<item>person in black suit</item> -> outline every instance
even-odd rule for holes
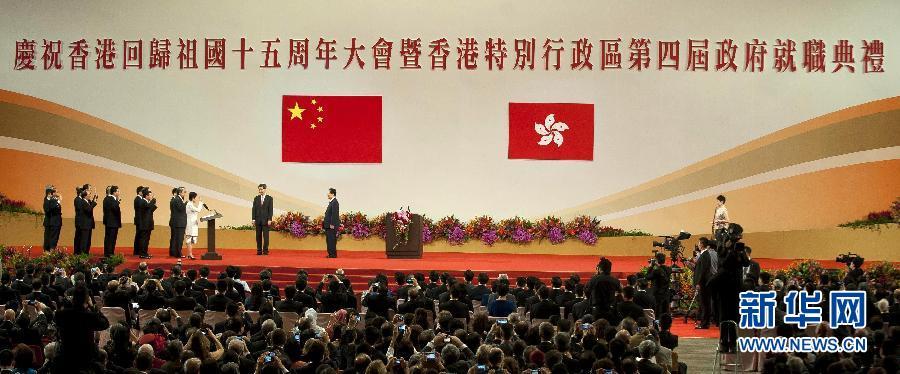
[[[43,226],[45,227],[43,249],[46,251],[57,248],[62,223],[60,197],[54,186],[48,186],[45,190],[45,198],[43,206],[44,216]]]
[[[53,372],[103,372],[97,363],[98,346],[94,341],[94,332],[106,330],[109,326],[109,321],[94,306],[88,290],[83,285],[77,285],[72,292],[72,303],[65,308],[55,313],[55,319],[59,341],[58,354],[53,361],[54,368]]]
[[[142,258],[148,259],[152,257],[148,253],[150,237],[155,225],[153,214],[157,208],[156,201],[152,191],[148,187],[144,187],[141,192],[141,197],[137,202],[137,206],[138,214],[137,219],[138,223],[137,227],[139,239],[138,242],[138,255]]]
[[[169,221],[170,233],[169,256],[179,258],[183,257],[181,253],[185,235],[185,229],[187,225],[186,202],[185,197],[186,191],[184,187],[177,187],[172,190],[172,197],[170,200],[170,219]]]
[[[93,210],[96,205],[97,194],[93,194],[93,188],[90,184],[86,184],[81,187],[76,188],[77,196],[74,201],[75,215],[75,227],[76,229],[74,241],[74,254],[89,253],[91,242],[91,235],[95,225]]]
[[[634,287],[630,286],[623,287],[622,295],[624,301],[618,304],[616,308],[619,315],[623,318],[629,317],[636,321],[645,315],[643,308],[633,301],[635,293]]]
[[[167,305],[177,311],[193,310],[197,303],[197,301],[192,297],[185,294],[188,285],[182,280],[175,281],[173,286],[176,296],[167,300]]]
[[[743,277],[743,281],[752,283],[754,287],[758,284],[760,276],[761,269],[759,263],[751,259],[751,249],[749,246],[745,246],[745,252],[749,261],[749,265],[743,267],[742,271]]]
[[[420,289],[412,288],[407,292],[408,300],[398,306],[398,313],[404,314],[411,313],[415,313],[416,310],[420,308],[427,310],[433,310],[434,302],[423,295],[420,294]]]
[[[133,249],[133,256],[139,256],[142,254],[139,252],[140,244],[140,230],[137,228],[140,226],[139,221],[140,216],[139,209],[139,201],[143,199],[142,196],[142,191],[144,188],[144,186],[138,186],[136,190],[136,194],[133,203],[134,214],[134,218],[133,222],[135,227],[135,231]]]
[[[454,318],[464,318],[469,319],[469,312],[472,311],[472,304],[461,301],[467,298],[467,290],[463,284],[458,283],[453,285],[449,291],[450,297],[448,301],[439,304],[439,311],[448,311],[452,314]]]
[[[269,232],[274,213],[273,202],[273,198],[266,194],[267,184],[258,184],[259,195],[254,198],[252,208],[252,222],[255,228],[256,233],[257,255],[268,255],[269,239]]]
[[[111,257],[114,253],[118,231],[121,226],[121,215],[119,193],[119,187],[114,185],[108,188],[107,195],[104,199],[103,204],[103,223],[105,227],[104,246],[104,257]]]
[[[560,314],[559,305],[554,302],[551,298],[551,289],[545,286],[543,286],[537,291],[538,301],[532,305],[530,312],[531,312],[531,318],[536,319],[549,319],[551,316]]]
[[[621,282],[616,278],[611,276],[611,271],[612,265],[611,261],[604,257],[600,261],[597,267],[598,272],[587,284],[585,288],[585,293],[594,311],[592,314],[595,318],[603,318],[612,319],[613,315],[612,307],[617,293],[621,290]]]
[[[709,327],[713,312],[712,303],[711,282],[717,273],[718,265],[718,257],[716,252],[710,246],[709,241],[706,237],[701,237],[698,242],[701,252],[697,260],[694,270],[692,282],[697,290],[699,302],[699,319],[696,328],[705,329]]]
[[[337,231],[340,226],[340,213],[338,200],[336,198],[336,188],[329,188],[328,196],[329,202],[324,216],[323,227],[325,229],[328,258],[336,258],[337,256],[336,244],[337,240]]]

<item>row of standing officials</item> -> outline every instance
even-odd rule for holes
[[[155,227],[154,213],[157,209],[157,200],[149,187],[138,186],[134,199],[134,224],[136,229],[133,246],[133,254],[142,258],[151,258],[148,249],[151,234]],[[74,254],[89,253],[93,229],[95,228],[94,209],[98,204],[98,197],[92,185],[86,184],[77,188],[74,201],[75,223]],[[273,220],[274,206],[273,198],[266,193],[267,186],[261,183],[258,187],[259,195],[254,197],[252,207],[252,224],[256,230],[257,255],[267,255],[269,247],[269,230]],[[122,226],[120,189],[116,186],[108,186],[103,200],[104,248],[104,257],[113,256],[119,231]],[[168,225],[171,229],[169,252],[169,256],[181,258],[186,229],[188,222],[184,187],[177,187],[172,190],[170,202],[170,217]],[[61,197],[58,190],[53,186],[46,186],[43,205],[44,215],[44,232],[43,249],[46,251],[57,248],[62,224],[62,212]],[[326,234],[328,257],[337,257],[336,244],[337,231],[340,225],[340,214],[335,189],[330,187],[328,195],[329,202],[323,223]]]

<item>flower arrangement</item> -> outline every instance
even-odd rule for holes
[[[900,267],[895,266],[892,262],[884,262],[874,263],[867,267],[865,274],[866,274],[866,279],[882,287],[882,289],[890,289],[894,288],[896,283],[900,282]]]
[[[341,215],[341,232],[359,240],[368,238],[371,233],[371,225],[378,222],[374,222],[370,223],[365,214],[358,212],[350,212]]]
[[[30,208],[27,205],[24,201],[11,199],[1,193],[0,194],[0,212],[24,213],[29,214],[38,215],[42,215],[43,213]]]
[[[409,210],[403,210],[402,208],[392,214],[391,217],[397,239],[394,248],[404,245],[408,242],[409,238],[410,225],[411,221],[411,214]]]
[[[595,245],[600,237],[627,236],[648,236],[649,234],[636,230],[627,231],[622,229],[601,225],[599,220],[586,216],[577,217],[567,223],[556,217],[547,217],[535,222],[519,217],[508,218],[498,222],[490,216],[479,216],[465,223],[452,215],[436,220],[423,217],[422,238],[424,245],[443,238],[451,245],[461,245],[470,239],[476,239],[489,246],[501,241],[517,244],[527,244],[537,241],[547,240],[553,245],[562,243],[569,238],[576,239],[587,245]],[[339,235],[345,234],[358,240],[374,237],[386,238],[384,221],[388,216],[393,220],[398,212],[409,213],[408,209],[396,212],[386,213],[370,218],[360,212],[350,212],[342,215]],[[273,219],[273,230],[287,233],[296,238],[324,235],[322,227],[323,216],[313,218],[298,212],[287,212]],[[252,227],[237,227],[236,229],[252,229]]]
[[[584,243],[590,245],[596,244],[599,230],[599,220],[588,216],[579,216],[566,224],[566,232],[568,236],[575,237]]]
[[[870,212],[865,218],[837,225],[840,227],[851,228],[857,229],[858,228],[881,229],[881,225],[894,224],[900,224],[900,196],[892,202],[889,210]]]
[[[98,257],[93,257],[88,254],[73,255],[65,252],[56,250],[52,251],[45,251],[39,255],[29,247],[7,247],[0,244],[0,257],[2,261],[3,268],[7,271],[21,267],[26,267],[30,265],[42,268],[60,268],[65,270],[70,273],[78,270],[86,271],[92,267],[103,265],[110,265],[114,267],[118,266],[125,262],[123,254],[116,254],[108,258]]]
[[[541,240],[545,239],[549,240],[551,244],[559,244],[565,241],[566,237],[565,225],[559,217],[549,216],[542,219],[536,223],[536,230],[538,239]]]
[[[894,220],[894,222],[900,223],[900,197],[899,197],[892,203],[891,208],[891,213]]]
[[[277,217],[273,220],[272,229],[276,231],[281,231],[290,233],[293,237],[302,238],[311,234],[310,231],[311,227],[310,217],[298,212],[288,212]]]
[[[499,238],[496,225],[494,223],[492,218],[488,216],[481,216],[473,219],[466,225],[465,232],[469,238],[478,238],[485,244],[489,246],[493,245]]]
[[[434,225],[433,221],[429,218],[423,216],[422,240],[422,244],[427,244],[431,243],[434,239]]]
[[[534,225],[530,220],[518,217],[507,219],[500,221],[498,232],[500,239],[508,241],[517,244],[526,244],[531,242],[534,238]]]
[[[467,238],[464,226],[457,217],[450,215],[452,216],[444,217],[435,224],[435,229],[436,237],[441,237],[447,240],[450,245],[460,245],[466,242]]]
[[[780,269],[775,272],[775,277],[783,279],[792,279],[797,281],[801,284],[808,282],[811,282],[817,284],[822,275],[827,273],[832,274],[837,273],[836,276],[843,278],[841,270],[833,269],[834,270],[825,269],[817,260],[803,259],[805,260],[794,261],[786,269]]]

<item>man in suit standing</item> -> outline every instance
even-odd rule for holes
[[[701,252],[696,263],[692,281],[698,291],[698,297],[700,300],[700,319],[695,328],[702,329],[708,329],[712,316],[712,295],[710,287],[710,283],[715,276],[718,270],[718,257],[716,252],[711,249],[708,239],[702,236],[699,240]]]
[[[187,225],[186,202],[185,197],[186,191],[184,187],[177,187],[172,190],[172,197],[170,200],[170,218],[169,222],[170,230],[169,256],[179,258],[183,257],[181,253],[185,235],[185,229]]]
[[[325,229],[328,258],[336,258],[337,256],[336,246],[337,238],[337,231],[340,226],[340,213],[338,200],[336,198],[336,188],[329,188],[328,196],[329,202],[325,214],[323,222],[323,228]]]
[[[107,195],[104,199],[103,204],[103,222],[105,226],[104,249],[104,257],[111,257],[114,253],[118,231],[121,226],[121,215],[119,193],[119,187],[114,185],[108,188]]]
[[[56,248],[58,243],[62,223],[60,197],[54,186],[48,186],[45,190],[45,198],[43,206],[44,216],[43,226],[45,227],[43,249],[46,251]]]
[[[273,198],[266,194],[267,184],[258,184],[259,195],[254,198],[252,208],[252,220],[256,233],[257,255],[268,255],[269,239],[269,231],[272,221],[274,213],[273,208]]]
[[[749,246],[745,246],[745,252],[750,265],[745,266],[742,268],[743,274],[743,281],[753,285],[755,287],[759,283],[760,273],[761,271],[759,263],[751,259],[751,249]]]
[[[138,242],[138,254],[140,258],[147,259],[151,258],[148,252],[150,237],[155,224],[153,214],[157,208],[155,199],[152,192],[148,187],[144,187],[141,192],[141,196],[136,205],[138,213],[137,219],[138,223],[137,227],[139,239]]]
[[[91,242],[91,235],[95,225],[93,210],[96,205],[97,194],[91,195],[93,191],[91,184],[86,184],[81,187],[76,189],[77,196],[74,201],[75,217],[75,227],[76,229],[74,241],[74,254],[89,253]]]
[[[140,201],[143,200],[142,195],[142,191],[144,188],[144,186],[138,186],[136,190],[136,194],[133,203],[134,214],[134,218],[133,222],[135,227],[134,241],[133,248],[133,256],[140,256],[141,254],[139,250],[140,246],[140,232],[139,228],[140,224],[139,219],[140,218],[139,207]]]

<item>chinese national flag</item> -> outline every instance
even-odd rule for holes
[[[382,116],[382,100],[380,96],[302,96],[284,95],[281,106],[282,120],[282,162],[328,163],[382,163],[382,140],[381,136]]]
[[[508,159],[574,160],[593,160],[594,123],[593,104],[557,103],[509,103],[509,134]]]

